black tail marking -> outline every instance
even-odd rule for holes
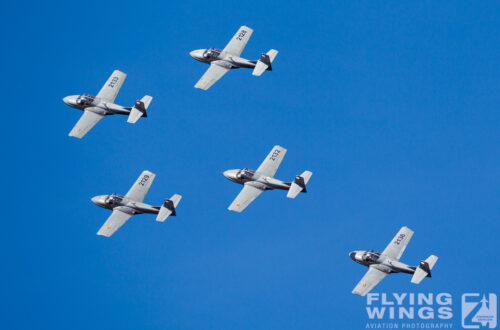
[[[420,261],[420,263],[418,267],[425,271],[427,273],[427,277],[432,277],[430,268],[428,263],[424,261]]]
[[[269,55],[263,53],[262,55],[261,53],[260,61],[267,65],[269,67],[265,70],[269,71],[272,71],[272,64]]]
[[[163,206],[164,207],[171,211],[172,211],[172,216],[176,216],[176,212],[174,204],[170,199],[165,199]]]
[[[146,109],[144,104],[143,102],[138,100],[138,101],[135,102],[135,106],[134,107],[142,113],[142,117],[147,117]]]
[[[296,184],[300,187],[302,188],[302,192],[305,193],[307,192],[306,185],[303,177],[299,176],[296,176],[294,182]]]

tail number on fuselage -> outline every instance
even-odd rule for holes
[[[400,234],[396,240],[395,240],[394,244],[395,244],[399,245],[405,237],[405,234]]]
[[[270,158],[271,160],[275,161],[277,157],[280,153],[281,151],[277,149],[273,152],[273,153]]]
[[[236,39],[241,41],[246,34],[247,32],[246,30],[242,30],[238,35],[236,38]]]
[[[148,175],[144,175],[141,179],[139,183],[138,184],[142,186],[144,186],[147,181],[149,180],[150,176]]]
[[[108,83],[108,87],[112,87],[113,88],[118,81],[119,79],[119,77],[113,77],[109,84]]]

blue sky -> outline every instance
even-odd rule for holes
[[[466,292],[498,292],[500,271],[495,256],[499,246],[499,106],[500,68],[499,5],[492,2],[352,2],[254,1],[247,3],[222,1],[138,2],[84,2],[33,2],[6,5],[2,22],[4,48],[0,55],[3,65],[3,127],[0,133],[4,158],[0,166],[4,176],[1,242],[3,254],[1,318],[6,329],[155,329],[296,328],[300,329],[363,328],[366,322],[365,299],[350,293],[366,270],[348,257],[349,251],[361,249],[382,250],[403,224],[416,231],[402,261],[413,264],[433,253],[440,257],[432,276],[415,287],[408,275],[393,275],[376,286],[375,292],[448,292],[457,297]],[[128,106],[147,93],[154,96],[147,118],[131,126],[122,115],[103,119],[82,141],[66,136],[82,113],[66,106],[60,98],[72,94],[97,92],[114,68],[129,74],[116,102]],[[91,196],[115,192],[124,194],[144,168],[158,175],[145,201],[156,205],[176,192],[184,195],[177,216],[160,225],[149,215],[135,216],[110,239],[94,235],[110,213],[90,203]],[[256,168],[275,143],[289,149],[276,177],[287,181],[307,169],[314,172],[306,193],[290,201],[282,191],[266,192],[240,215],[226,209],[241,188],[222,177],[224,169],[247,167]],[[255,30],[242,56],[253,59],[271,48],[280,50],[271,71],[258,78],[243,69],[230,72],[207,92],[192,88],[208,66],[191,59],[189,50],[224,46],[243,23]],[[452,322],[460,325],[459,312]]]

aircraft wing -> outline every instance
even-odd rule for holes
[[[257,170],[257,171],[266,176],[273,177],[281,163],[284,157],[287,150],[279,145],[273,146],[273,148]]]
[[[72,137],[81,138],[101,120],[104,116],[93,112],[85,109],[83,114],[77,123],[68,135]]]
[[[232,211],[238,212],[242,212],[249,204],[264,191],[248,184],[245,184],[243,188],[236,198],[231,204],[228,209]]]
[[[108,79],[97,95],[102,101],[106,102],[113,103],[127,75],[119,70],[115,70],[112,74]]]
[[[209,68],[202,77],[196,84],[194,87],[197,88],[201,89],[206,90],[209,88],[216,82],[226,73],[230,70],[228,69],[215,64],[211,64]]]
[[[111,215],[97,233],[97,235],[99,235],[109,237],[115,233],[132,215],[129,214],[121,211],[116,208],[115,208],[112,213]]]
[[[125,196],[126,197],[134,201],[142,202],[144,199],[155,177],[155,174],[151,172],[146,170],[147,171],[143,171],[132,187],[130,189]]]
[[[410,229],[404,225],[389,244],[382,253],[383,254],[394,259],[399,260],[410,240],[414,232]]]
[[[234,55],[239,57],[245,47],[254,30],[246,26],[241,26],[237,32],[223,50],[225,52],[229,54]]]
[[[371,266],[367,272],[361,280],[352,291],[353,294],[357,294],[361,296],[364,296],[374,288],[387,274]]]

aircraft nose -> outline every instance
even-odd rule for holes
[[[191,57],[193,57],[195,59],[202,59],[203,57],[204,50],[202,49],[196,49],[198,50],[194,50],[189,53]]]
[[[355,257],[356,253],[354,252],[350,252],[349,255],[352,260],[355,260]]]
[[[71,97],[67,96],[62,99],[64,103],[69,104],[70,102],[70,98]]]
[[[99,196],[94,196],[96,197],[91,198],[91,200],[94,204],[98,204],[99,200]]]
[[[223,175],[227,178],[231,177],[230,176],[230,172],[231,171],[227,170],[223,172]]]

